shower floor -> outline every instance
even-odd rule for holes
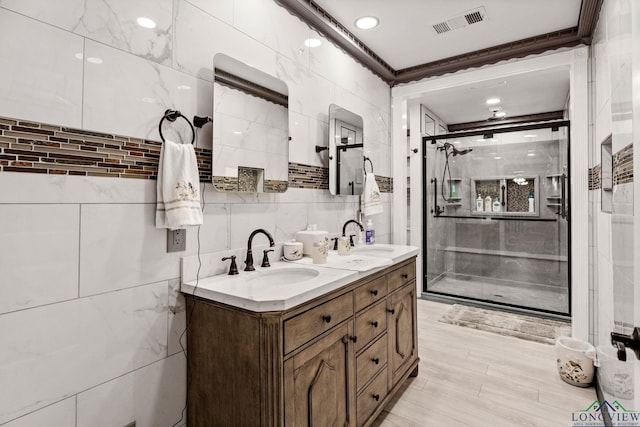
[[[535,284],[482,277],[448,273],[428,284],[427,291],[442,293],[454,296],[473,298],[493,302],[510,304],[533,309],[552,311],[562,313],[568,313],[568,293],[566,289],[540,284]]]

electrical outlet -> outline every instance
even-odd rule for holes
[[[167,239],[167,252],[177,252],[186,250],[186,229],[178,229],[176,230],[168,230]]]

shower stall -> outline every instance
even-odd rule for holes
[[[561,317],[570,316],[570,269],[569,154],[569,121],[548,122],[423,137],[423,234],[423,284],[426,297],[462,300]]]

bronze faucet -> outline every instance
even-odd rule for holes
[[[364,228],[362,224],[356,220],[352,219],[345,222],[342,229],[342,236],[346,238],[346,230],[347,226],[351,223],[355,223],[359,227],[361,232],[364,232]],[[356,235],[350,235],[350,246],[354,246],[353,237]]]
[[[255,271],[255,268],[253,264],[252,241],[255,236],[260,233],[264,234],[269,240],[270,247],[274,247],[275,243],[271,234],[267,231],[263,229],[255,229],[250,235],[248,241],[248,245],[247,254],[245,262],[246,266],[243,271]]]

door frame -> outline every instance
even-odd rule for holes
[[[567,110],[571,124],[570,165],[572,176],[570,187],[571,201],[570,205],[571,219],[571,280],[572,334],[574,338],[587,341],[589,337],[590,302],[589,297],[589,269],[585,268],[589,259],[589,240],[588,158],[589,146],[588,47],[579,47],[565,51],[543,54],[530,58],[516,59],[500,64],[477,69],[465,70],[445,76],[426,79],[421,81],[392,88],[392,114],[393,178],[394,185],[392,222],[394,244],[409,244],[423,248],[422,233],[422,203],[410,203],[410,224],[407,223],[407,176],[410,176],[412,200],[418,199],[422,195],[421,162],[418,155],[408,151],[421,147],[421,135],[418,131],[411,132],[409,148],[406,141],[407,128],[419,130],[419,117],[414,118],[410,107],[411,101],[425,96],[430,92],[445,90],[467,84],[472,84],[539,71],[564,69],[569,73],[570,93]],[[417,266],[417,291],[422,291],[422,262],[419,256]],[[407,243],[407,229],[410,225],[412,240]],[[409,156],[410,166],[406,165]],[[420,151],[420,156],[426,155]]]

